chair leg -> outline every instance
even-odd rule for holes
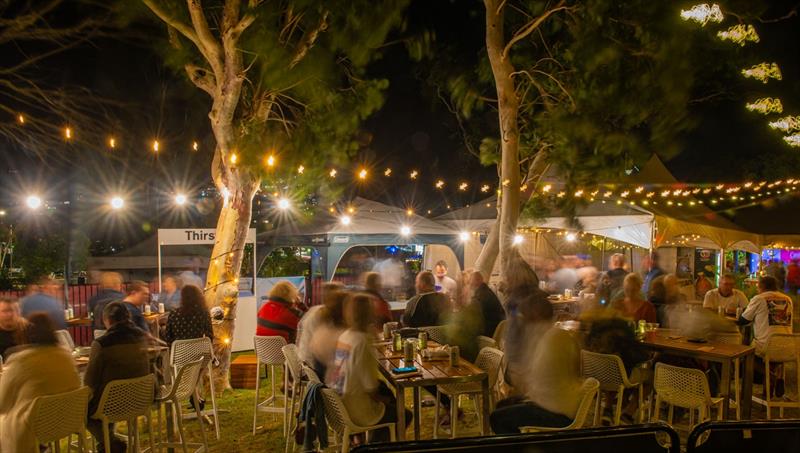
[[[180,441],[183,453],[187,453],[187,441],[185,429],[183,423],[183,416],[181,407],[179,402],[175,401],[173,405],[175,406],[174,409],[177,415],[177,424],[178,432],[180,437]],[[195,410],[198,410],[200,404],[195,404]],[[202,417],[198,416],[202,424]]]
[[[106,420],[102,420],[103,426],[103,432],[104,448],[108,451],[110,451],[110,434],[108,424]]]
[[[657,421],[660,417],[660,398],[656,393],[655,399],[655,403],[653,411],[650,414],[650,421]]]
[[[616,394],[616,404],[614,418],[614,426],[619,426],[620,424],[622,412],[622,405],[624,398],[624,387],[621,386],[618,390]]]
[[[456,438],[456,431],[458,419],[457,415],[458,413],[458,407],[460,399],[460,395],[456,394],[451,399],[451,405],[450,409],[451,415],[450,414],[451,430],[451,439]]]
[[[146,424],[148,436],[150,452],[155,452],[152,426],[152,419],[151,417],[152,413],[149,409],[145,416]]]
[[[255,435],[256,433],[256,429],[258,409],[259,402],[260,378],[260,362],[257,362],[256,371],[256,381],[255,396],[253,417],[252,434]]]
[[[345,428],[343,434],[342,443],[342,447],[341,452],[344,453],[349,453],[350,447],[350,434],[349,429]]]
[[[767,420],[771,420],[771,399],[770,376],[770,367],[769,360],[770,359],[766,358],[765,363],[765,399]]]
[[[210,393],[214,418],[214,424],[216,440],[219,440],[220,437],[219,420],[218,408],[216,400],[216,395],[214,382],[212,372],[212,367],[209,362],[208,369],[208,373]]]
[[[737,421],[741,419],[741,401],[740,376],[740,360],[735,358],[734,365],[734,397],[736,404],[735,414]]]
[[[440,402],[440,392],[437,386],[435,398],[434,417],[433,438],[438,439],[439,420]]]
[[[602,397],[602,392],[598,392],[598,394],[595,400],[594,426],[600,426],[601,420],[601,410],[600,401]]]
[[[668,424],[672,425],[673,421],[674,407],[672,404],[669,404],[668,411]]]
[[[201,412],[199,409],[199,405],[195,405],[195,410],[201,433],[203,443],[204,447],[204,453],[208,453],[208,443],[204,425]],[[199,397],[199,393],[195,389],[195,399],[197,400]]]
[[[285,394],[289,392],[288,381],[288,369],[284,364],[283,372],[284,392],[283,407],[284,405],[283,418],[283,433],[285,438],[288,434],[288,404],[287,406],[288,399]]]
[[[638,420],[639,424],[644,423],[645,418],[644,417],[645,406],[644,405],[644,392],[643,385],[639,383],[638,388],[638,408],[639,406]]]

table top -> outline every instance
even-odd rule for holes
[[[68,326],[90,326],[93,324],[93,320],[91,318],[85,317],[81,318],[75,317],[77,318],[71,318],[66,321]]]
[[[487,378],[486,372],[461,357],[455,367],[450,366],[449,359],[425,360],[417,353],[413,364],[422,372],[412,374],[407,377],[401,374],[396,374],[390,371],[394,368],[408,366],[403,358],[402,352],[394,352],[391,347],[391,342],[383,342],[374,344],[377,353],[379,368],[384,377],[394,385],[413,386],[434,385],[478,382]],[[429,340],[428,347],[438,347],[438,343]]]
[[[666,336],[655,333],[650,333],[645,338],[642,343],[652,348],[667,351],[680,352],[680,353],[718,359],[733,359],[753,353],[756,349],[752,346],[726,343],[719,343],[711,341],[704,343],[699,343],[689,342],[687,337],[683,336]]]

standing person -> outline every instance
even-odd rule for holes
[[[110,448],[103,445],[103,429],[101,421],[92,417],[96,411],[106,385],[113,380],[127,379],[145,376],[150,373],[146,344],[147,334],[133,324],[130,311],[123,302],[111,302],[105,306],[102,317],[107,333],[92,342],[89,363],[84,378],[84,384],[93,391],[88,407],[87,428],[99,443],[97,452],[125,453],[127,446],[123,440],[113,435],[114,431],[113,423],[108,429],[112,434]]]
[[[659,254],[655,251],[645,256],[642,262],[642,267],[645,274],[644,281],[642,287],[644,293],[648,294],[652,281],[665,273],[659,266]]]
[[[213,340],[214,337],[210,314],[206,306],[202,291],[195,286],[189,285],[180,290],[180,305],[175,309],[169,313],[167,320],[164,339],[168,344],[172,344],[176,340],[201,338],[205,337]]]
[[[624,255],[620,253],[615,253],[610,258],[610,268],[606,274],[609,279],[608,293],[611,298],[608,300],[613,300],[622,290],[624,278],[629,274],[624,268],[626,264],[626,260]]]
[[[635,273],[629,273],[623,281],[623,290],[624,296],[622,300],[615,304],[615,308],[621,312],[626,317],[631,318],[636,322],[643,320],[648,323],[655,323],[657,320],[656,308],[652,303],[644,299],[642,293],[642,277]]]
[[[39,451],[32,425],[32,408],[37,397],[62,393],[78,389],[81,384],[72,356],[59,345],[54,331],[56,327],[49,315],[43,312],[30,314],[29,344],[15,352],[8,362],[0,380],[0,451],[9,452],[35,452]]]
[[[66,329],[67,325],[64,310],[64,304],[57,298],[62,287],[53,280],[49,278],[43,278],[37,285],[33,285],[29,294],[20,301],[20,305],[22,316],[28,319],[34,312],[44,312],[51,318],[58,329]]]
[[[130,312],[133,324],[141,329],[146,333],[149,333],[149,327],[143,315],[144,305],[150,303],[150,294],[149,287],[145,282],[136,280],[131,282],[128,286],[127,296],[122,301],[124,305]]]
[[[435,265],[434,270],[435,282],[434,286],[436,291],[447,295],[451,297],[455,297],[457,292],[457,285],[456,281],[448,276],[448,268],[446,262],[443,260],[439,260]]]
[[[162,291],[159,295],[158,302],[163,303],[166,311],[172,311],[180,306],[181,300],[182,282],[175,276],[167,275],[169,276],[164,277],[162,283]]]
[[[485,282],[481,272],[476,271],[471,274],[470,283],[472,290],[472,297],[468,307],[475,310],[481,322],[482,328],[478,335],[493,337],[495,331],[499,323],[506,318],[506,313],[497,296]]]
[[[407,327],[420,327],[441,325],[445,323],[445,316],[449,310],[449,303],[446,295],[436,292],[434,288],[435,282],[434,275],[429,271],[422,271],[417,275],[415,284],[417,295],[411,298],[408,302],[402,318],[403,325]]]
[[[335,358],[329,377],[326,381],[327,385],[340,395],[350,417],[355,424],[365,426],[393,422],[397,420],[395,401],[393,394],[378,378],[377,362],[371,347],[371,338],[368,331],[371,320],[372,304],[368,296],[361,294],[353,294],[345,300],[344,313],[347,329],[336,340]],[[388,433],[384,428],[375,432],[373,439],[379,441],[388,440]],[[406,422],[410,417],[410,413],[406,408]]]
[[[579,281],[578,274],[576,270],[577,262],[577,256],[565,256],[562,261],[560,267],[553,275],[552,281],[553,283],[553,290],[557,293],[562,293],[567,289],[574,290]]]
[[[291,282],[283,280],[276,283],[270,290],[267,302],[262,305],[258,312],[257,319],[257,326],[256,335],[261,336],[281,336],[285,338],[288,343],[294,343],[301,314],[294,306],[298,298],[298,291]]]
[[[203,278],[199,275],[200,271],[200,258],[194,257],[187,262],[187,269],[181,272],[179,276],[184,286],[188,285],[192,285],[202,289],[205,287]]]
[[[99,292],[90,298],[88,302],[88,308],[93,318],[93,329],[98,330],[104,330],[102,315],[105,305],[113,301],[120,301],[124,299],[125,295],[122,291],[122,278],[120,274],[115,272],[103,272],[100,278]]]
[[[703,307],[717,313],[719,307],[723,307],[724,313],[728,315],[735,315],[738,307],[744,311],[748,304],[748,300],[743,292],[734,288],[736,280],[733,274],[725,273],[720,278],[719,288],[709,290],[704,296]]]
[[[0,355],[6,360],[8,359],[12,348],[27,343],[27,338],[28,322],[20,316],[20,310],[19,305],[16,299],[8,296],[0,296]]]
[[[800,263],[798,263],[798,260],[793,260],[789,265],[787,271],[787,285],[789,293],[793,296],[797,296],[798,292],[800,289]]]
[[[381,275],[376,272],[367,272],[364,277],[364,282],[365,292],[370,295],[373,303],[374,316],[374,320],[376,328],[381,331],[384,323],[393,321],[390,304],[383,298],[381,293],[382,287],[382,280]]]
[[[793,303],[791,298],[779,292],[777,280],[771,276],[764,276],[759,279],[758,284],[759,293],[751,299],[745,310],[741,315],[737,323],[741,325],[753,323],[753,344],[756,348],[756,355],[763,355],[769,338],[773,333],[792,333]]]

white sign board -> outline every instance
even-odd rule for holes
[[[210,244],[214,244],[216,237],[216,229],[212,228],[187,228],[183,229],[158,229],[158,235],[159,245],[187,245]],[[255,243],[256,239],[256,230],[253,228],[249,228],[246,243]]]

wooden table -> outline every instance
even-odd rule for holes
[[[143,314],[143,316],[148,325],[150,329],[150,333],[156,338],[160,338],[160,325],[165,324],[168,316],[168,313],[151,312],[150,314]]]
[[[689,342],[686,337],[669,337],[655,333],[648,333],[642,343],[651,349],[674,355],[693,358],[722,364],[722,372],[720,386],[720,394],[723,398],[723,416],[728,419],[731,375],[731,370],[737,358],[744,362],[744,368],[742,379],[741,393],[738,403],[741,407],[741,415],[743,419],[750,419],[751,415],[752,399],[753,375],[755,348],[747,345],[727,344],[710,342],[706,343],[697,343]]]
[[[455,367],[449,367],[449,360],[423,360],[421,356],[417,355],[413,363],[423,374],[407,377],[391,373],[393,368],[413,365],[404,361],[402,352],[392,352],[391,342],[374,343],[377,354],[379,369],[386,380],[395,390],[397,399],[397,433],[398,441],[405,440],[405,388],[412,388],[414,397],[413,406],[414,439],[419,441],[420,425],[420,388],[424,386],[434,386],[446,384],[457,384],[475,382],[481,382],[482,402],[482,423],[481,427],[482,435],[489,435],[489,417],[490,409],[488,375],[482,370],[471,363],[461,358]],[[428,348],[439,346],[436,342],[428,340]],[[457,404],[455,400],[450,404]],[[457,419],[450,422],[456,423]]]
[[[93,320],[87,317],[83,318],[79,318],[75,317],[67,320],[67,325],[70,327],[91,327],[93,324]]]

